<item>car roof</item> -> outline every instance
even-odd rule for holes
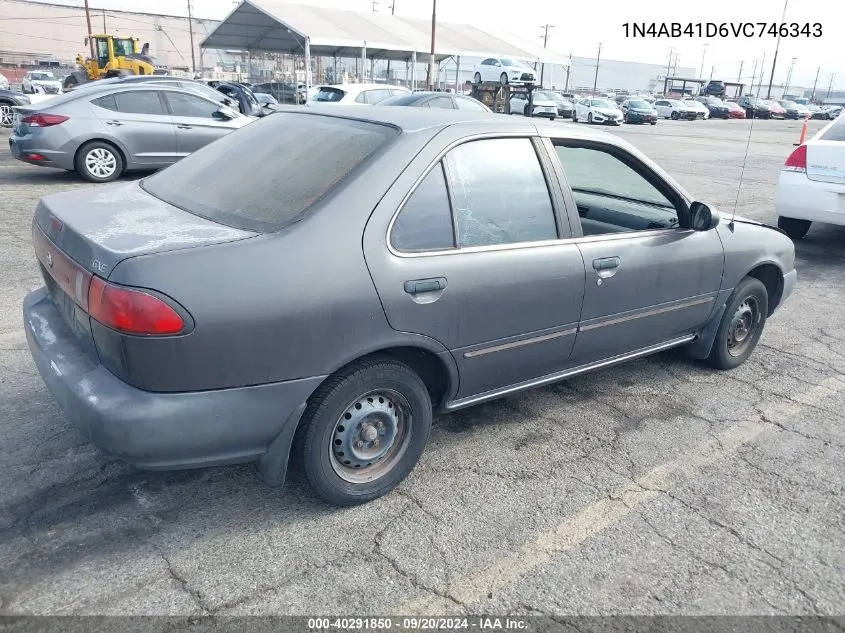
[[[314,87],[318,89],[331,88],[341,90],[349,94],[356,94],[367,90],[376,89],[399,90],[405,92],[411,92],[403,86],[373,83],[356,83],[354,84],[322,84]]]
[[[160,85],[150,86],[143,82],[128,82],[98,86],[82,91],[72,91],[58,95],[42,103],[33,104],[28,108],[45,110],[81,99],[91,99],[98,95],[106,95],[116,91],[139,92],[151,90],[177,92],[191,95],[208,100],[207,98],[191,90],[176,86]]]

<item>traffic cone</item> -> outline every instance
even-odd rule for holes
[[[798,143],[794,144],[795,146],[799,146],[803,144],[805,139],[807,129],[808,121],[811,116],[807,115],[804,120],[801,131],[800,138]]]

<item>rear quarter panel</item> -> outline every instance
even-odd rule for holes
[[[399,137],[388,151],[371,162],[367,169],[310,211],[304,219],[278,232],[237,242],[131,258],[118,264],[108,279],[117,283],[156,289],[179,302],[192,316],[196,325],[188,336],[151,339],[123,337],[122,352],[132,372],[129,381],[141,388],[157,391],[188,391],[262,384],[329,374],[361,355],[396,345],[414,345],[440,354],[447,351],[426,337],[395,332],[389,326],[363,257],[362,236],[368,217],[385,191],[427,140],[427,131]]]

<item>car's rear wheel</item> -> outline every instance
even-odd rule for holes
[[[13,116],[12,105],[5,103],[0,103],[0,126],[5,128],[12,127],[13,120]]]
[[[588,124],[592,124],[593,122],[593,115],[590,111],[590,113],[588,113],[588,118],[587,120]]]
[[[76,169],[83,177],[92,182],[103,183],[114,181],[122,174],[124,167],[122,156],[113,145],[100,141],[94,141],[84,145],[78,152],[76,156]]]
[[[762,334],[768,314],[768,293],[763,283],[756,278],[746,277],[737,286],[729,299],[710,354],[707,360],[708,364],[719,369],[732,369],[744,363],[754,350]]]
[[[504,86],[508,84],[508,78],[507,74],[503,72],[500,76],[500,84]]]
[[[326,381],[312,398],[302,420],[298,441],[306,477],[317,494],[329,503],[341,506],[360,504],[387,494],[403,480],[418,462],[428,439],[432,421],[432,406],[426,386],[417,374],[405,364],[386,358],[357,362]]]
[[[807,220],[791,218],[780,216],[778,219],[778,227],[786,233],[792,240],[799,240],[805,237],[811,226],[811,221]]]
[[[671,119],[674,120],[678,120],[679,118],[679,114],[677,111],[673,111],[671,114]]]

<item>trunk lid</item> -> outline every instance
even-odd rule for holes
[[[257,234],[224,226],[178,209],[147,194],[135,182],[118,185],[72,191],[45,197],[37,205],[32,229],[33,245],[42,276],[51,298],[66,325],[83,349],[93,356],[97,356],[88,313],[88,290],[93,275],[107,279],[116,266],[126,258],[245,239]]]
[[[254,237],[256,233],[225,226],[182,210],[145,193],[136,182],[90,189],[83,189],[47,196],[40,201],[36,208],[35,221],[50,242],[87,272],[106,278],[122,260],[132,257],[239,240]]]
[[[815,140],[807,144],[807,158],[806,175],[810,180],[837,184],[845,184],[845,141],[825,140]]]

